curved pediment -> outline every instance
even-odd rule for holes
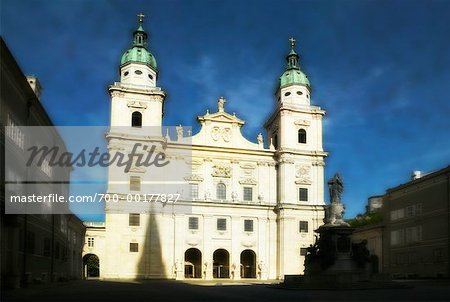
[[[264,149],[263,141],[261,135],[258,139],[258,143],[254,143],[246,139],[241,132],[241,128],[246,122],[240,119],[234,114],[227,113],[224,108],[225,100],[223,97],[218,100],[218,111],[214,113],[210,113],[207,111],[205,115],[196,117],[201,126],[201,131],[192,137],[192,145],[199,145],[225,147],[244,149],[256,149],[260,150]]]

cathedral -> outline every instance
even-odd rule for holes
[[[175,193],[182,193],[175,203],[166,203],[158,210],[130,209],[128,197],[145,196],[155,188],[163,189],[164,185],[154,186],[156,172],[136,165],[127,170],[120,167],[109,167],[107,194],[118,197],[118,202],[105,204],[105,225],[87,224],[86,241],[83,252],[85,258],[94,255],[99,258],[99,278],[115,279],[165,278],[181,280],[191,278],[209,280],[217,278],[234,279],[283,279],[284,275],[303,274],[306,250],[314,241],[314,230],[324,223],[324,160],[327,155],[322,146],[322,119],[326,112],[319,107],[311,105],[311,88],[309,80],[301,69],[294,39],[290,39],[291,48],[286,58],[286,69],[279,79],[274,99],[275,108],[264,125],[266,133],[249,140],[242,135],[241,130],[245,123],[238,115],[227,112],[225,98],[218,97],[216,111],[196,117],[201,127],[197,134],[177,125],[174,136],[163,124],[164,104],[166,93],[158,84],[158,67],[155,58],[149,50],[148,36],[143,27],[143,15],[139,15],[139,26],[133,35],[132,45],[123,55],[120,62],[120,81],[109,86],[111,101],[110,131],[106,136],[109,151],[130,153],[134,145],[149,142],[173,151],[167,158],[187,163],[190,169],[179,169],[175,183],[179,184]]]

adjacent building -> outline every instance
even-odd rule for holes
[[[83,278],[96,278],[100,277],[100,263],[104,264],[105,255],[107,251],[105,245],[105,222],[85,222],[84,224],[86,228],[85,239],[83,250]]]
[[[19,162],[24,161],[26,150],[26,143],[32,142],[37,145],[41,144],[37,137],[30,137],[24,130],[23,126],[48,126],[49,131],[48,136],[55,140],[59,146],[65,148],[63,140],[54,129],[51,121],[40,101],[40,85],[38,79],[32,76],[26,78],[3,40],[0,40],[1,93],[0,97],[1,107],[0,113],[1,133],[0,163],[1,183],[0,191],[1,213],[1,276],[2,288],[15,288],[26,284],[80,278],[82,274],[81,251],[84,240],[84,227],[82,223],[75,215],[69,214],[54,215],[46,214],[5,214],[5,195],[26,194],[33,189],[39,190],[42,194],[55,193],[66,196],[69,190],[68,183],[54,183],[62,179],[68,179],[70,175],[70,168],[53,167],[43,164],[39,169],[10,164],[15,161]],[[26,183],[31,175],[34,181],[30,183]],[[9,162],[5,163],[5,157]]]
[[[411,181],[387,190],[385,195],[370,197],[366,209],[366,213],[349,221],[352,226],[356,228],[352,238],[355,242],[367,240],[367,246],[372,256],[374,270],[394,278],[448,278],[450,270],[449,252],[450,248],[450,166],[425,175],[417,170],[413,172]]]
[[[425,175],[415,172],[411,181],[388,190],[383,198],[384,233],[383,240],[383,271],[394,277],[407,278],[450,277],[450,271],[450,166]]]

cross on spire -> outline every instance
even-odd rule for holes
[[[137,15],[139,19],[139,23],[143,23],[143,22],[145,15],[142,13],[140,13]]]
[[[295,46],[296,39],[292,37],[289,39],[289,40],[291,44],[291,45],[292,50]]]

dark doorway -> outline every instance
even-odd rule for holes
[[[213,277],[216,278],[229,278],[229,252],[224,249],[217,249],[213,254]]]
[[[202,276],[202,256],[201,251],[195,248],[191,248],[185,251],[185,262],[184,266],[185,274],[185,278],[201,278]]]
[[[100,268],[99,259],[97,255],[93,254],[88,254],[83,257],[84,277],[87,278],[98,278],[100,275]]]
[[[240,256],[241,272],[241,278],[256,278],[256,255],[254,251],[248,249],[243,251],[242,252]]]

